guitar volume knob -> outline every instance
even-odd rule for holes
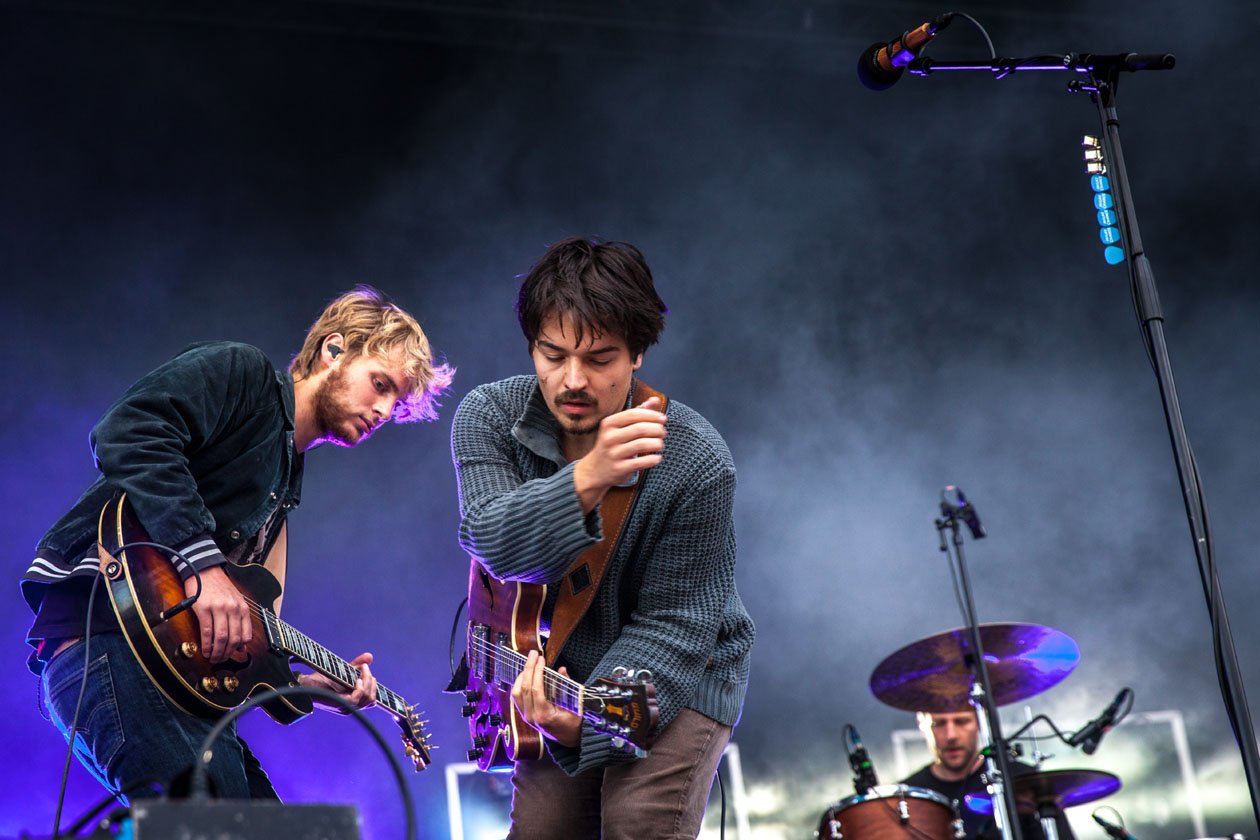
[[[199,651],[197,643],[189,641],[181,643],[179,650],[179,654],[185,658],[191,659],[192,657],[196,656]]]
[[[213,693],[219,690],[219,681],[217,677],[211,676],[202,677],[201,684],[203,690],[207,693]]]

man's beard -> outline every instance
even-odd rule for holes
[[[960,772],[968,768],[974,761],[977,753],[964,751],[963,756],[955,762],[948,762],[942,759],[942,764],[948,769],[954,772]]]
[[[351,414],[343,398],[348,391],[344,373],[340,367],[333,367],[316,392],[314,402],[315,418],[321,439],[346,448],[352,448],[370,436],[371,432],[366,432],[356,440],[348,440],[342,436],[343,432],[337,428],[339,422],[343,425]]]
[[[575,402],[590,406],[595,406],[599,405],[590,395],[582,391],[564,391],[556,395],[553,400],[556,410],[557,417],[567,435],[582,436],[596,433],[603,418],[598,417],[582,420],[567,417],[563,411],[563,402]]]

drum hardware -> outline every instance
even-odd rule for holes
[[[1026,623],[977,623],[958,524],[965,523],[975,539],[985,536],[974,509],[957,488],[948,486],[942,494],[941,518],[936,521],[943,552],[950,552],[946,532],[951,532],[956,564],[951,569],[967,625],[912,642],[886,657],[872,672],[869,685],[874,696],[885,704],[908,711],[944,714],[975,709],[980,753],[985,758],[981,773],[987,793],[967,793],[962,800],[971,810],[992,815],[1004,840],[1022,840],[1017,814],[1038,815],[1047,840],[1058,840],[1056,821],[1063,809],[1108,796],[1121,786],[1114,774],[1087,770],[1040,771],[1041,751],[1034,749],[1039,769],[1024,774],[1027,765],[1013,763],[1023,750],[1015,740],[1039,720],[1046,720],[1059,738],[1070,745],[1095,747],[1102,736],[1127,715],[1132,705],[1132,690],[1125,688],[1103,713],[1071,736],[1064,736],[1044,714],[1033,718],[1008,739],[1003,738],[995,707],[1027,699],[1058,684],[1073,672],[1080,659],[1080,648],[1069,636],[1052,628]],[[858,795],[837,802],[825,813],[817,836],[831,840],[911,840],[900,834],[880,836],[854,818],[876,813],[871,806],[880,801],[882,828],[911,832],[916,840],[964,840],[965,826],[958,804],[929,790],[904,786],[878,786],[864,749],[857,756],[851,747],[849,755]],[[944,806],[945,821],[927,824],[927,802]],[[868,795],[857,772],[866,765],[872,785]],[[858,747],[862,745],[851,725],[846,725]]]
[[[961,821],[953,801],[936,792],[907,785],[879,785],[866,793],[845,798],[829,807],[823,815],[815,835],[823,840],[950,840]]]
[[[877,776],[870,758],[855,727],[851,724],[845,724],[843,731],[845,736],[847,753],[851,769],[854,774],[855,793],[862,796],[879,784]]]
[[[1124,820],[1117,810],[1109,806],[1103,806],[1095,809],[1091,814],[1092,819],[1114,840],[1136,840],[1128,832],[1124,825]],[[1113,822],[1100,816],[1098,812],[1104,810],[1109,810],[1116,816],[1118,823]]]
[[[987,537],[975,508],[958,487],[950,485],[941,492],[940,517],[935,522],[942,552],[949,555],[952,544],[951,572],[966,626],[907,646],[884,660],[871,676],[871,690],[882,702],[913,712],[955,712],[974,707],[996,826],[1005,840],[1023,840],[1015,814],[1018,807],[1010,783],[1010,770],[996,706],[1030,697],[1063,680],[1079,662],[1079,648],[1066,634],[1036,625],[981,625],[978,621],[964,554],[960,525],[965,523],[974,540]]]
[[[1014,777],[1013,786],[1020,813],[1029,814],[1038,813],[1048,806],[1059,810],[1084,804],[1101,799],[1118,791],[1122,785],[1118,776],[1104,771],[1081,769],[1057,770],[1032,772]],[[967,807],[979,813],[989,813],[992,807],[990,798],[982,794],[967,794],[964,798]]]

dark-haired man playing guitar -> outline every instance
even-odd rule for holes
[[[629,756],[589,723],[551,702],[539,654],[531,653],[513,687],[514,703],[525,719],[547,737],[544,756],[515,764],[511,838],[693,838],[698,834],[716,767],[743,705],[754,628],[735,587],[734,467],[723,439],[701,415],[675,400],[634,399],[634,373],[663,327],[665,310],[642,255],[631,244],[572,239],[555,243],[524,277],[516,307],[535,372],[479,387],[462,400],[451,433],[461,501],[461,544],[497,579],[556,585],[546,605],[553,605],[564,586],[585,587],[574,560],[605,538],[616,540],[590,606],[560,649],[547,651],[549,661],[581,683],[610,677],[618,666],[650,670],[659,706],[659,732],[647,757]],[[603,506],[611,489],[640,484],[619,535],[606,526]]]

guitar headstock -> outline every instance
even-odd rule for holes
[[[405,707],[406,714],[394,716],[401,730],[403,742],[406,754],[413,764],[416,772],[422,771],[431,763],[430,748],[427,735],[424,729],[424,724],[414,707],[409,705]]]
[[[620,668],[615,669],[611,678],[598,678],[594,686],[586,688],[582,696],[582,715],[596,730],[612,736],[614,745],[643,756],[651,744],[659,718],[655,687],[649,671]]]

